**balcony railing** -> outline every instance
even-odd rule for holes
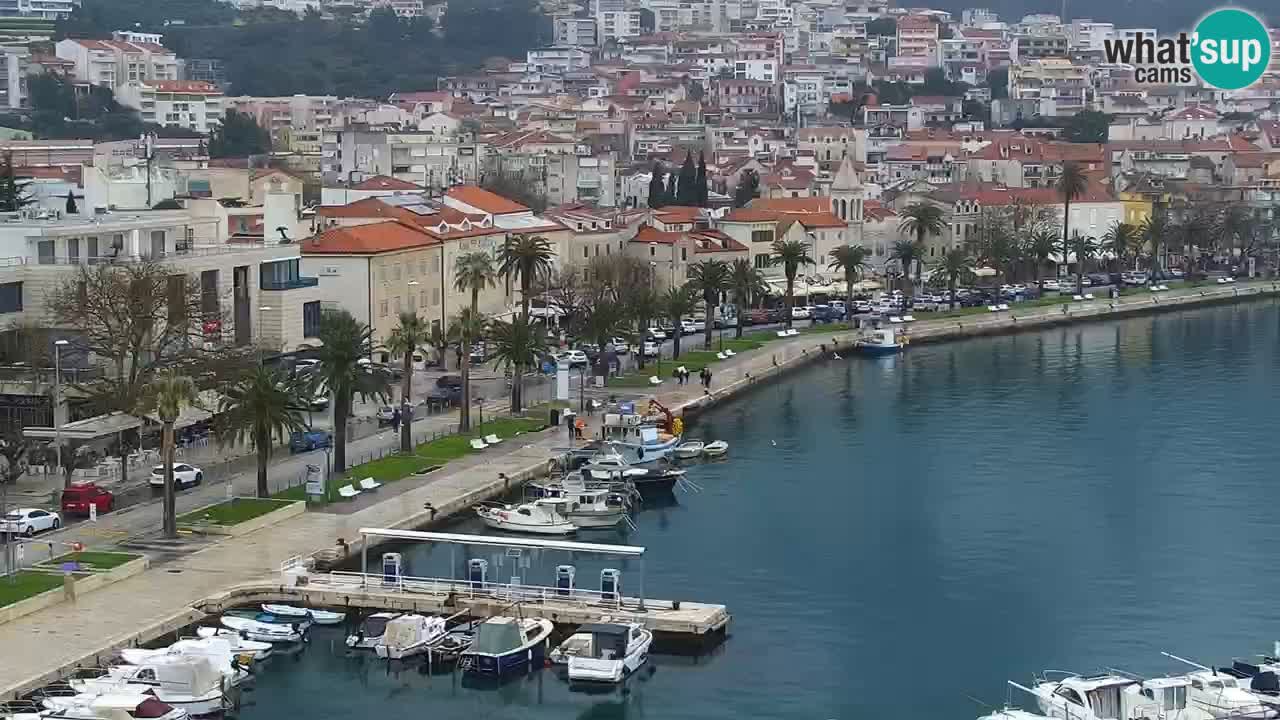
[[[261,290],[279,291],[306,288],[318,286],[318,277],[298,277],[290,279],[266,279],[262,281]]]

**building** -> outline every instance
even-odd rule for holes
[[[777,87],[773,81],[717,78],[712,80],[712,98],[721,110],[732,115],[776,115],[780,108],[777,95]]]
[[[0,58],[3,63],[0,68],[3,73],[3,80],[0,84],[0,108],[15,110],[29,106],[29,100],[27,90],[27,77],[31,54],[26,48],[20,47],[5,46],[0,49],[3,53]]]
[[[555,41],[557,45],[579,47],[594,47],[598,44],[597,24],[594,18],[581,18],[570,16],[559,16],[554,19],[555,35]]]
[[[158,43],[159,35],[116,32],[112,40],[64,39],[55,45],[57,57],[74,62],[72,77],[79,82],[103,86],[113,89],[126,84],[153,81],[174,81],[179,79],[179,65],[176,55]],[[144,38],[136,41],[121,39],[127,37]]]
[[[613,207],[617,205],[617,191],[618,181],[616,161],[613,153],[594,154],[548,154],[544,157],[545,177],[545,190],[548,203],[555,205],[574,203],[587,203],[604,207]]]
[[[117,87],[116,98],[122,104],[139,110],[143,122],[153,123],[165,127],[183,127],[206,135],[221,123],[223,94],[218,88],[208,83],[192,81],[168,80],[147,80],[139,82],[129,82]]]
[[[936,66],[938,57],[939,31],[938,24],[932,17],[925,15],[909,15],[899,18],[897,24],[897,56],[901,56],[925,58],[929,66]]]
[[[79,0],[0,0],[0,17],[7,18],[35,18],[48,21],[54,21],[67,18],[80,3]]]
[[[595,15],[598,27],[598,39],[602,43],[612,40],[620,42],[641,36],[641,13],[637,10],[602,10]]]
[[[379,175],[424,187],[436,193],[461,182],[478,182],[483,168],[485,145],[473,141],[448,139],[431,132],[381,132],[353,129],[329,129],[322,134],[321,169],[323,183],[331,186]]]
[[[242,96],[225,98],[222,104],[224,108],[253,116],[259,125],[271,133],[274,149],[290,151],[300,150],[294,145],[300,134],[322,132],[338,123],[340,100],[335,96],[319,96],[295,95],[282,97],[254,97]]]
[[[1093,100],[1093,89],[1089,79],[1088,68],[1064,58],[1046,58],[1017,63],[1010,67],[1008,79],[1008,96],[1011,101],[1028,101],[1037,107],[1038,114],[1046,116],[1070,116],[1088,108]]]
[[[1069,40],[1065,34],[1047,34],[1045,35],[1015,35],[1012,40],[1011,57],[1015,65],[1034,60],[1050,58],[1068,58]]]
[[[541,73],[565,73],[584,70],[590,67],[591,53],[575,46],[566,45],[538,48],[527,51],[527,69],[532,72]]]

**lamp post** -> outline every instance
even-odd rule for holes
[[[477,405],[479,422],[476,432],[478,433],[483,429],[483,405],[485,400],[482,396],[475,399],[475,404]]]
[[[260,367],[264,364],[265,344],[265,331],[263,325],[263,318],[262,313],[273,310],[271,306],[262,305],[258,307],[258,362]]]
[[[60,378],[60,353],[62,348],[70,344],[66,339],[58,339],[54,343],[55,376],[53,406],[53,415],[55,430],[55,445],[57,456],[57,470],[62,473],[62,453],[61,432],[62,424],[59,411],[61,401]]]

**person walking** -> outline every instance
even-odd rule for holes
[[[399,433],[402,417],[400,409],[398,407],[393,410],[391,421],[394,433]]]
[[[712,372],[709,368],[705,368],[705,387],[708,391],[710,389],[712,381]]]

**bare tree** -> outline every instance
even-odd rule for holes
[[[34,443],[23,436],[19,428],[9,428],[0,433],[0,462],[4,463],[0,470],[0,519],[8,514],[8,487],[16,482],[29,468],[29,454]],[[5,566],[16,580],[13,553],[10,533],[5,533],[3,539],[3,554]]]

